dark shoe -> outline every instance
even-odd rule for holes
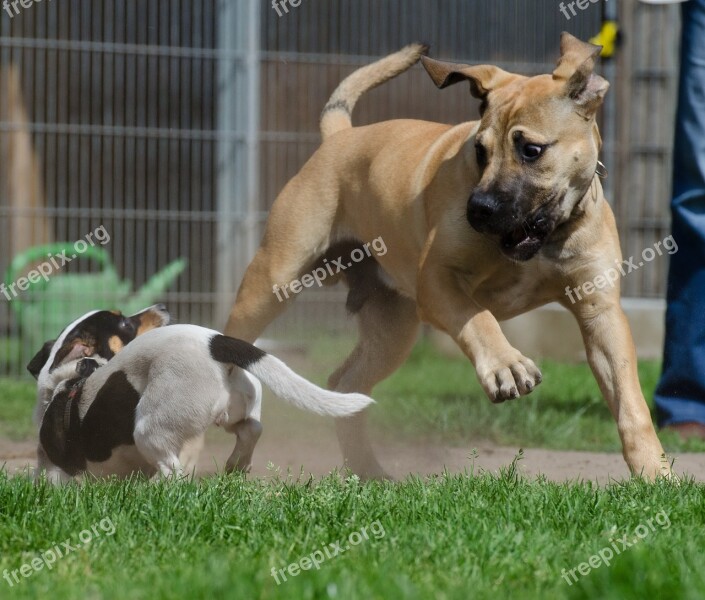
[[[679,434],[680,437],[685,440],[690,439],[698,439],[705,440],[705,424],[697,422],[685,422],[676,424],[669,425],[663,428],[666,431],[673,431]]]

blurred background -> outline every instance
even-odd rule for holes
[[[668,235],[670,170],[680,13],[672,6],[650,6],[630,0],[591,3],[568,20],[554,0],[304,0],[297,7],[260,0],[25,0],[0,12],[0,272],[7,286],[66,249],[71,261],[24,291],[0,293],[0,375],[19,376],[38,346],[78,314],[96,306],[131,308],[164,300],[179,319],[221,329],[243,273],[258,244],[268,210],[281,188],[299,169],[319,144],[318,118],[323,105],[340,80],[357,68],[416,40],[430,44],[432,57],[470,63],[489,62],[527,75],[553,71],[562,30],[586,40],[600,34],[606,21],[618,22],[621,42],[599,68],[613,84],[601,117],[604,162],[611,174],[604,184],[617,216],[625,256],[635,255]],[[438,92],[420,66],[364,96],[353,114],[355,125],[404,116],[454,123],[477,118],[477,105],[463,85]],[[348,332],[355,326],[345,317],[343,288],[308,292],[266,334],[275,339],[296,340],[320,330]],[[667,262],[665,256],[622,280],[623,294],[648,306],[660,324]],[[75,242],[101,227],[110,238],[76,254]],[[561,318],[548,311],[549,323]],[[659,340],[649,342],[660,352]]]

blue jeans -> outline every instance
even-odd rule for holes
[[[691,0],[683,4],[683,26],[679,91],[674,150],[673,190],[671,205],[672,219],[672,234],[679,248],[671,257],[668,279],[666,325],[663,371],[655,395],[658,422],[661,426],[686,422],[697,422],[705,424],[705,0]]]

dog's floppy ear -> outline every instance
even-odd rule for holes
[[[521,76],[509,73],[497,67],[489,65],[470,65],[438,61],[422,55],[421,61],[427,72],[437,87],[441,89],[462,81],[469,81],[472,95],[477,98],[484,100],[491,91],[500,87]]]
[[[41,370],[48,360],[51,353],[51,350],[56,340],[50,340],[45,342],[37,354],[31,359],[26,368],[36,380]]]
[[[561,56],[553,73],[553,79],[557,81],[565,81],[565,87],[566,95],[578,105],[587,118],[593,116],[601,104],[610,84],[607,81],[594,73],[595,63],[603,47],[581,41],[567,32],[563,32],[561,36]]]

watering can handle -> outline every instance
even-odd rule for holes
[[[64,252],[74,254],[76,254],[75,258],[82,257],[94,259],[104,267],[110,266],[110,257],[108,253],[105,249],[93,246],[89,246],[78,255],[72,242],[58,242],[56,243],[38,246],[33,247],[15,256],[11,262],[6,272],[4,281],[7,286],[11,285],[22,270],[25,267],[33,262],[43,259],[45,263],[49,261],[50,257]]]

